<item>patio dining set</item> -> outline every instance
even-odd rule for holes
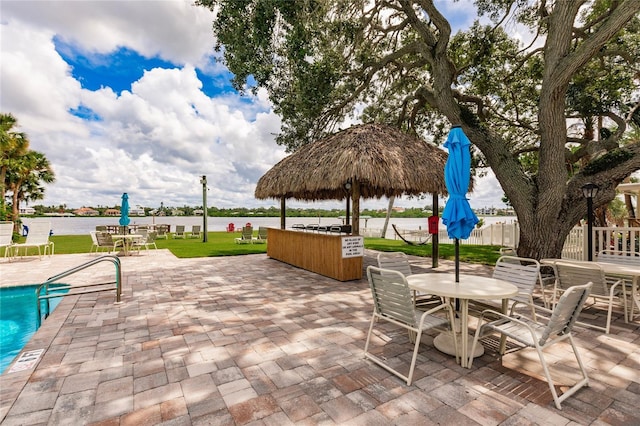
[[[408,257],[403,253],[379,253],[376,265],[367,267],[367,276],[373,299],[374,308],[364,350],[365,357],[406,381],[407,385],[411,385],[423,333],[433,329],[439,333],[432,341],[435,349],[455,357],[462,368],[471,368],[475,358],[482,356],[484,352],[482,341],[498,338],[498,355],[529,347],[535,349],[540,364],[557,408],[562,410],[561,403],[589,383],[588,374],[572,333],[574,326],[587,327],[610,334],[613,306],[622,310],[624,322],[633,321],[635,308],[640,309],[637,286],[640,275],[640,253],[608,250],[600,253],[596,261],[589,262],[560,259],[544,259],[540,261],[511,255],[502,255],[495,264],[492,278],[461,274],[457,283],[452,274],[434,272],[428,273],[413,273]],[[551,373],[553,362],[548,361],[543,351],[551,346],[562,342],[568,343],[576,362],[579,375],[573,384],[565,387],[561,395]],[[384,322],[389,322],[408,330],[409,340],[414,346],[412,359],[409,366],[389,353],[393,345],[382,327]],[[597,301],[607,312],[605,321],[594,321],[592,316],[580,315],[583,309],[594,307]],[[469,325],[475,323],[471,317],[476,317],[475,332],[470,334]],[[550,268],[550,273],[541,273]]]

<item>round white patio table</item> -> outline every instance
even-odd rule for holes
[[[420,292],[452,299],[460,299],[460,310],[461,334],[468,338],[461,338],[459,346],[461,363],[461,367],[469,367],[469,360],[468,349],[469,345],[468,324],[468,310],[469,300],[489,300],[502,299],[502,312],[507,312],[509,298],[518,294],[518,287],[506,281],[488,277],[460,274],[460,282],[456,284],[454,275],[441,273],[427,273],[425,274],[413,274],[407,277],[409,287]],[[438,350],[455,356],[454,346],[450,334],[441,334],[434,339],[434,345]],[[474,357],[482,355],[482,351],[474,353]]]

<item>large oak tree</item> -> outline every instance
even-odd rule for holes
[[[630,129],[639,113],[640,45],[639,0],[475,0],[479,13],[487,19],[477,22],[470,28],[452,35],[451,25],[432,0],[309,0],[291,1],[269,0],[198,0],[198,4],[216,11],[213,29],[226,64],[234,74],[233,83],[238,90],[266,88],[283,123],[278,142],[293,150],[328,133],[349,115],[368,121],[383,121],[440,141],[451,125],[460,124],[474,145],[476,165],[491,167],[519,219],[521,229],[519,254],[538,258],[558,256],[570,230],[586,213],[581,187],[589,181],[601,186],[593,204],[601,206],[614,199],[616,185],[640,168],[640,140]],[[526,45],[519,43],[514,34],[525,28],[533,35]]]

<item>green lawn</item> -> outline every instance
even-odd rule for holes
[[[184,239],[160,239],[156,240],[158,248],[166,248],[179,258],[208,257],[266,253],[266,244],[236,244],[235,239],[240,233],[214,232],[208,232],[208,242],[203,243],[201,239],[188,238]],[[416,246],[406,244],[400,240],[395,240],[376,238],[365,238],[365,248],[382,251],[401,251],[411,255],[426,257],[431,257],[431,244]],[[55,235],[49,238],[55,245],[55,254],[88,253],[92,245],[90,235]],[[499,246],[460,245],[460,260],[466,262],[493,265],[499,256]],[[439,244],[440,259],[454,260],[454,246],[450,244]],[[37,254],[37,249],[29,249],[29,254]],[[25,241],[22,237],[20,242]]]

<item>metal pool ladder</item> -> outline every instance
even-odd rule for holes
[[[37,309],[36,330],[40,327],[42,319],[41,301],[46,301],[44,316],[45,319],[50,315],[50,306],[49,299],[54,298],[107,291],[116,290],[116,303],[120,303],[121,299],[121,263],[119,258],[114,255],[104,255],[49,278],[46,282],[40,284],[36,290],[36,299]],[[104,282],[91,284],[77,285],[71,285],[55,283],[60,279],[69,276],[102,262],[112,262],[115,267],[115,281]],[[66,293],[58,293],[65,290],[73,290]],[[115,284],[115,288],[111,286]]]

